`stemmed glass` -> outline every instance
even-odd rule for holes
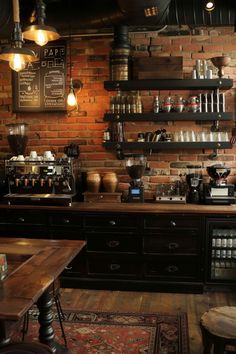
[[[220,57],[215,57],[211,58],[211,61],[214,66],[218,68],[218,74],[219,78],[223,77],[224,75],[224,67],[228,66],[230,64],[231,60],[231,58],[227,56],[218,56]]]

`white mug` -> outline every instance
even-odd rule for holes
[[[30,154],[30,159],[34,160],[35,159],[37,158],[37,152],[35,151],[31,151]]]
[[[50,160],[51,159],[53,155],[52,155],[51,151],[45,151],[44,154],[44,159],[46,160]]]

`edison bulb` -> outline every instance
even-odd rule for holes
[[[25,69],[26,65],[26,63],[22,56],[19,54],[14,54],[13,58],[9,61],[9,65],[11,69],[17,72],[21,71],[21,70]]]
[[[68,95],[67,100],[67,104],[70,106],[76,106],[77,104],[77,102],[74,92],[71,90]]]
[[[37,44],[41,46],[46,45],[48,42],[48,37],[45,31],[41,30],[38,30],[36,35],[35,42]]]
[[[210,11],[214,10],[214,2],[212,1],[208,1],[206,4],[206,10],[209,11]]]

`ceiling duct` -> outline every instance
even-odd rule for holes
[[[234,26],[235,22],[236,2],[235,0],[214,0],[215,5],[215,9],[213,11],[209,12],[205,10],[205,0],[172,0],[170,5],[168,14],[166,18],[166,25],[178,25],[201,26]]]
[[[149,26],[152,30],[156,27],[167,25],[212,26],[232,26],[235,22],[235,0],[215,0],[215,7],[214,11],[207,13],[204,9],[205,0],[95,0],[91,1],[79,0],[45,0],[47,8],[47,21],[57,28],[61,35],[69,35],[69,25],[72,34],[87,33],[93,33],[95,29],[110,29],[119,24],[124,24],[129,26],[147,29]],[[10,28],[12,28],[11,7],[9,0],[1,0],[0,17],[0,38],[11,38]],[[29,21],[35,6],[35,1],[24,0],[20,0],[21,16],[22,27],[29,25]]]

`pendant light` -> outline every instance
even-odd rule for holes
[[[10,66],[12,70],[18,72],[26,67],[27,63],[30,62],[37,61],[38,59],[34,51],[30,49],[22,47],[23,42],[20,22],[19,9],[19,0],[12,0],[13,10],[13,19],[14,23],[12,39],[12,44],[10,48],[4,48],[0,54],[0,59],[4,60],[9,62],[9,66]]]
[[[36,13],[37,25],[33,25],[26,27],[23,33],[23,37],[28,40],[35,41],[35,43],[41,46],[45,45],[49,42],[47,41],[52,41],[56,40],[60,38],[59,34],[55,28],[50,26],[46,26],[44,23],[45,17],[46,19],[46,14],[45,12],[46,6],[43,0],[37,0],[36,3]]]

